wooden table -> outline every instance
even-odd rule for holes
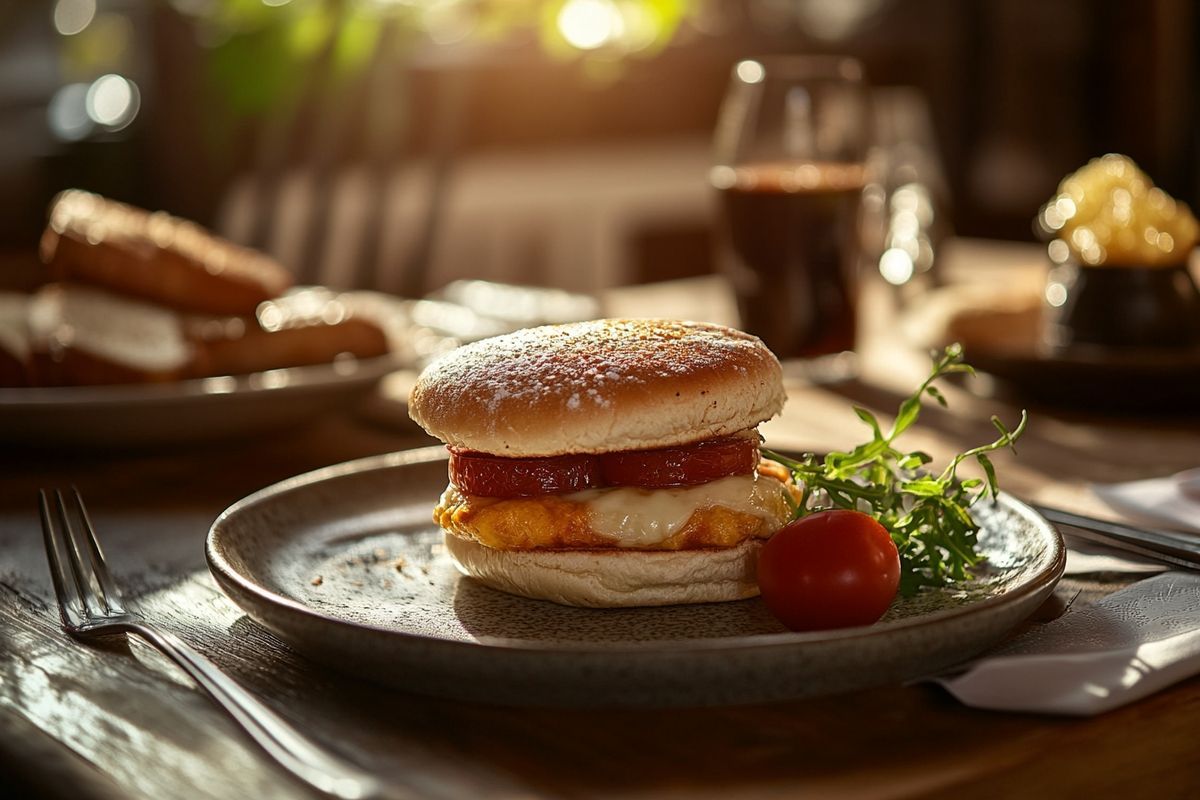
[[[0,795],[87,798],[308,797],[271,763],[175,668],[139,641],[85,648],[59,631],[35,511],[36,489],[73,482],[84,492],[122,584],[142,596],[150,614],[203,651],[290,720],[419,797],[574,798],[973,797],[1195,797],[1200,787],[1200,679],[1191,679],[1130,707],[1090,720],[972,711],[932,686],[887,686],[840,696],[761,706],[653,711],[514,709],[425,698],[348,679],[308,662],[248,619],[220,593],[204,568],[202,545],[209,524],[226,505],[274,481],[337,461],[430,443],[423,433],[399,423],[348,413],[275,437],[158,451],[88,452],[4,448],[0,471]],[[1036,408],[1019,456],[996,458],[1005,488],[1023,497],[1102,515],[1085,483],[1167,474],[1196,464],[1200,451],[1200,423],[1193,419],[1113,418]],[[861,380],[826,389],[792,385],[787,411],[765,429],[775,445],[821,449],[850,445],[863,433],[849,401],[886,415],[925,369],[922,356],[879,331],[867,339]],[[991,412],[1013,420],[1018,410],[951,385],[949,411],[929,409],[908,441],[939,456],[989,438]],[[1100,594],[1116,585],[1097,577],[1063,582],[1059,597]],[[654,296],[651,288],[617,296],[622,303]],[[656,290],[677,298],[687,294],[685,284]]]

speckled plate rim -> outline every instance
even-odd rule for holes
[[[372,456],[326,467],[273,484],[234,503],[215,520],[206,538],[205,555],[211,572],[223,588],[234,588],[241,597],[325,625],[335,625],[368,633],[447,648],[535,651],[559,655],[603,652],[617,654],[705,652],[765,648],[870,638],[895,632],[937,625],[1022,601],[1028,595],[1048,591],[1062,577],[1066,562],[1066,546],[1058,530],[1028,505],[1002,492],[998,502],[1026,520],[1049,544],[1028,580],[997,595],[940,611],[868,626],[815,632],[791,632],[692,640],[688,639],[613,643],[545,642],[497,637],[481,637],[467,642],[375,626],[326,614],[278,593],[240,572],[225,555],[226,549],[236,547],[236,537],[225,538],[231,521],[254,506],[319,483],[370,471],[397,469],[405,466],[447,460],[445,448],[436,446]]]
[[[409,365],[393,353],[376,357],[343,362],[293,367],[234,376],[218,376],[155,384],[61,387],[28,387],[0,388],[0,410],[34,409],[48,411],[58,408],[104,407],[118,405],[188,403],[199,401],[227,402],[228,397],[243,398],[268,394],[281,395],[346,387],[379,379]]]

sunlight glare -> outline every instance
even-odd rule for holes
[[[623,31],[623,21],[620,11],[612,0],[568,0],[559,12],[556,22],[559,32],[570,45],[581,50],[591,50],[599,48],[619,38]]]

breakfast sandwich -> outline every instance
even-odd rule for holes
[[[390,353],[390,344],[381,325],[358,311],[351,296],[316,288],[299,289],[262,303],[250,316],[223,316],[188,314],[86,284],[47,284],[29,299],[27,315],[31,370],[39,386],[99,385],[157,383],[330,363],[346,358],[361,359],[378,357]]]
[[[787,471],[760,458],[757,425],[780,412],[785,399],[779,362],[758,338],[718,325],[664,320],[601,320],[528,329],[461,347],[433,362],[420,376],[409,398],[412,418],[448,445],[450,482],[434,511],[448,550],[462,571],[497,590],[583,607],[645,606],[732,600],[756,595],[755,564],[761,544],[792,517]]]

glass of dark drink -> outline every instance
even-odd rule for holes
[[[715,164],[709,176],[722,201],[719,224],[722,268],[735,291],[742,329],[760,337],[787,366],[811,379],[840,379],[853,374],[856,339],[860,242],[859,218],[870,140],[870,99],[861,64],[849,58],[796,56],[744,60],[735,65],[718,123],[715,141]]]

